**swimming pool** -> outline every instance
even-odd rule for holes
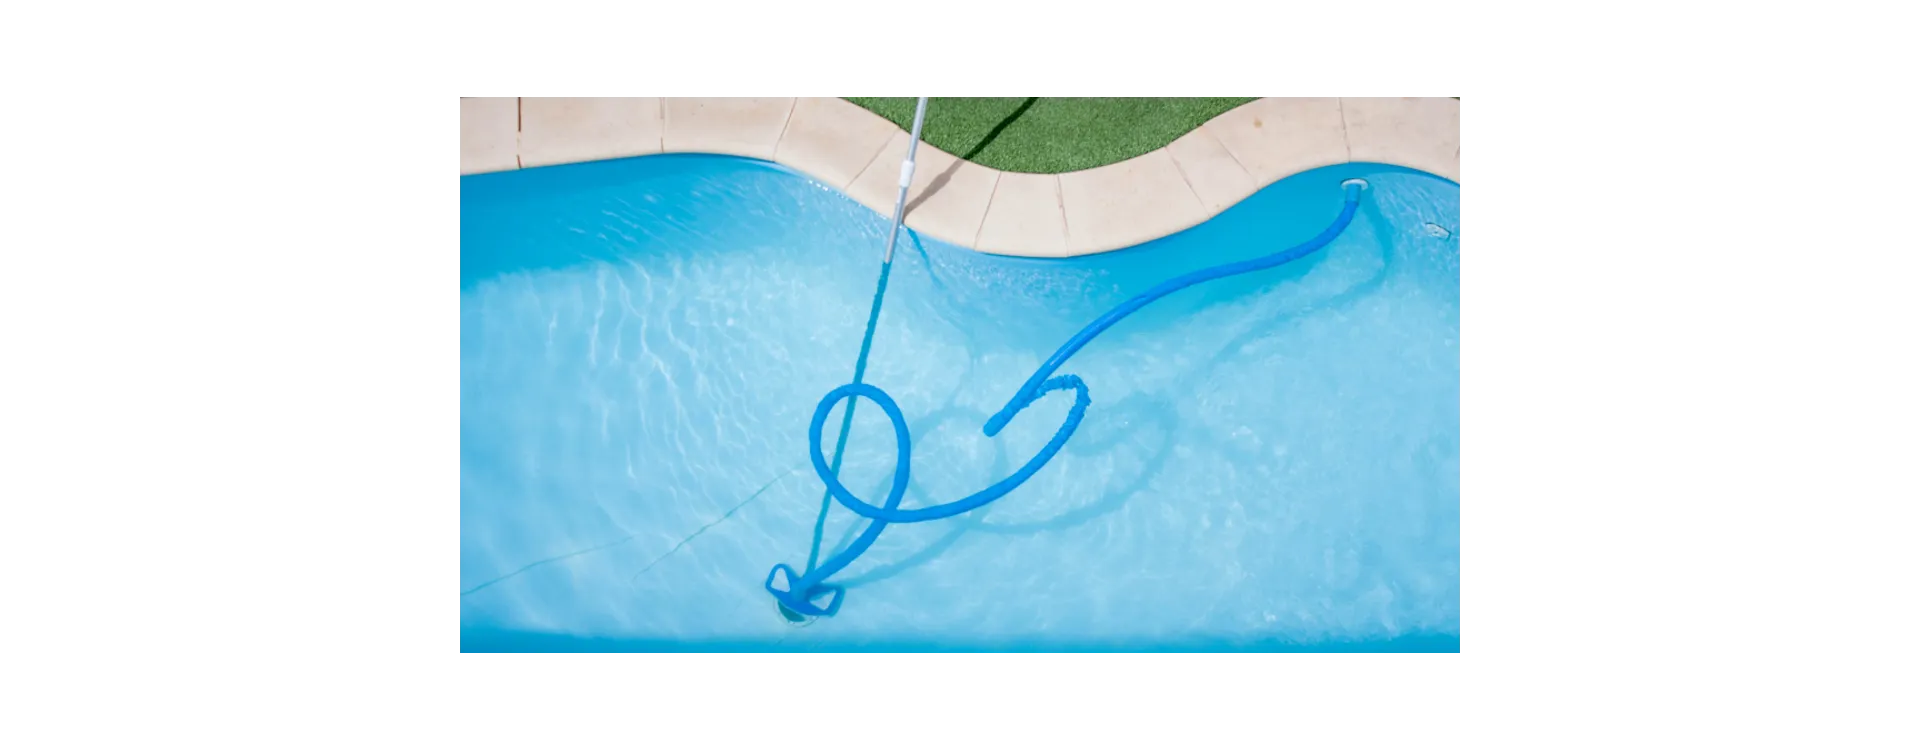
[[[1114,305],[1177,274],[1280,250],[1321,232],[1341,209],[1341,181],[1363,177],[1370,186],[1351,225],[1324,249],[1293,264],[1178,291],[1121,321],[1062,368],[1086,380],[1093,402],[1066,448],[1022,488],[964,517],[891,527],[836,580],[848,593],[837,616],[790,623],[762,586],[771,565],[807,563],[824,492],[808,461],[807,429],[820,396],[850,380],[873,295],[888,219],[805,177],[766,161],[675,154],[462,177],[461,204],[461,622],[463,650],[1459,650],[1458,185],[1420,172],[1371,163],[1331,166],[1283,179],[1198,227],[1126,250],[1057,261],[992,256],[903,232],[865,380],[887,390],[903,410],[915,443],[906,508],[948,502],[992,484],[1034,455],[1065,419],[1071,397],[1049,394],[990,440],[979,429],[1062,342]],[[859,406],[840,475],[854,493],[877,504],[893,474],[894,433],[878,408]],[[820,531],[820,559],[847,543],[867,522],[835,504]]]

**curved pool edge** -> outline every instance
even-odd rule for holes
[[[1184,231],[1219,215],[1275,182],[1318,168],[1343,164],[1379,164],[1418,171],[1458,184],[1458,100],[1447,98],[1269,98],[1247,103],[1214,118],[1165,147],[1116,164],[1052,175],[1005,172],[966,161],[922,141],[905,223],[911,229],[953,245],[994,255],[1045,258],[1076,257],[1130,248]],[[461,98],[462,175],[659,154],[712,154],[748,157],[777,163],[836,189],[877,213],[891,217],[899,165],[911,136],[890,121],[838,98],[709,99],[705,98]]]

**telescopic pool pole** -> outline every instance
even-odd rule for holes
[[[872,304],[856,363],[852,382],[857,384],[863,381],[890,273],[893,251],[902,220],[915,166],[914,157],[920,138],[928,104],[928,97],[918,97],[910,144],[900,175],[898,197]],[[827,515],[832,505],[832,496],[830,488],[822,497],[821,506],[814,530],[805,573],[812,574],[818,561]],[[828,471],[836,476],[841,466],[854,415],[854,402],[849,401],[845,410],[838,439]],[[782,603],[782,610],[792,621],[801,617]]]
[[[896,240],[903,218],[906,201],[915,166],[914,158],[921,135],[928,102],[928,97],[918,97],[908,152],[900,170],[899,190],[888,240],[886,245],[883,263],[891,264]]]

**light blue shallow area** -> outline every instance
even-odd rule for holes
[[[461,228],[461,623],[463,650],[1162,650],[1457,651],[1459,646],[1459,273],[1457,184],[1423,173],[1370,163],[1333,166],[1284,179],[1197,228],[1132,249],[1064,261],[990,256],[904,232],[865,377],[897,399],[913,434],[912,484],[903,508],[945,503],[990,485],[1031,457],[1060,426],[1072,396],[1052,393],[989,440],[980,427],[1064,340],[1114,305],[1178,273],[1274,252],[1317,234],[1340,212],[1343,179],[1370,182],[1353,224],[1327,248],[1292,265],[1181,290],[1122,321],[1062,367],[1088,382],[1093,403],[1067,448],[1022,488],[964,517],[887,528],[872,549],[834,580],[848,589],[839,615],[794,626],[761,586],[775,562],[804,570],[824,489],[808,464],[806,426],[821,395],[852,379],[888,221],[832,189],[769,163],[719,156],[658,156],[463,177]],[[841,476],[870,503],[884,498],[894,461],[894,434],[873,403],[860,405]],[[867,521],[835,504],[824,528],[822,558],[851,539]]]

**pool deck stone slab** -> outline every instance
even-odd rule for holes
[[[795,98],[665,98],[663,149],[670,153],[716,153],[772,160],[777,146],[796,104]]]
[[[1241,106],[1220,115],[1202,125],[1247,172],[1259,186],[1265,186],[1291,175],[1317,168],[1348,162],[1345,134],[1341,119],[1339,100],[1334,98],[1264,98]]]
[[[873,161],[883,147],[902,131],[890,121],[857,106],[835,106],[836,99],[804,98],[797,102],[784,133],[774,150],[774,160],[804,172],[829,185],[844,191]]]
[[[1197,195],[1210,216],[1222,212],[1256,192],[1261,187],[1211,132],[1202,127],[1170,143],[1167,149],[1195,194]]]
[[[1123,162],[1059,175],[1068,239],[1068,254],[1077,255],[1118,248],[1172,234],[1200,223],[1210,215],[1181,172],[1168,150],[1163,148]]]
[[[518,99],[510,97],[502,98],[464,97],[460,100],[461,110],[461,175],[508,170],[518,168]]]
[[[523,168],[662,153],[662,100],[658,98],[527,98],[520,100],[520,155]]]
[[[1112,165],[1056,175],[1010,173],[981,166],[921,142],[905,223],[914,230],[953,244],[995,254],[1062,258],[1124,248],[1181,231],[1222,212],[1267,185],[1310,169],[1356,161],[1408,166],[1458,182],[1459,101],[1449,98],[1262,98],[1223,113],[1164,148]],[[910,136],[894,124],[841,98],[789,98],[461,99],[461,175],[656,153],[714,153],[773,160],[835,188],[890,218],[897,193],[898,171]]]
[[[1350,161],[1389,163],[1421,170],[1458,182],[1459,122],[1459,101],[1449,98],[1411,99],[1343,98],[1342,103],[1350,149]]]
[[[1060,205],[1059,176],[1048,174],[1002,173],[995,187],[982,227],[973,247],[1022,247],[1029,255],[1045,257],[1065,257],[1069,255],[1065,217]]]

